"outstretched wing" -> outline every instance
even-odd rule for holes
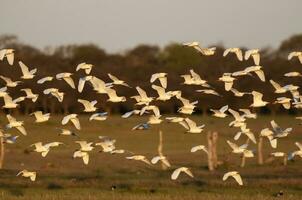
[[[76,129],[80,130],[81,129],[80,122],[78,118],[72,118],[71,121],[73,123],[76,128]]]
[[[141,97],[144,98],[148,98],[146,92],[138,86],[137,85],[136,89]]]
[[[241,49],[238,49],[235,53],[239,61],[243,61],[243,57]]]
[[[239,185],[243,185],[243,182],[241,177],[238,173],[234,175],[233,174],[233,178],[236,180]]]
[[[113,76],[113,75],[109,73],[108,75],[111,80],[114,81],[119,81],[119,79],[115,76]]]
[[[253,59],[255,64],[258,65],[260,64],[260,54],[258,53],[254,53],[256,54],[252,54]]]
[[[73,79],[70,77],[64,77],[63,79],[66,81],[68,85],[69,85],[74,89],[75,89],[75,85]]]
[[[19,61],[19,64],[23,75],[29,74],[29,71],[27,66],[21,61]]]
[[[224,113],[225,112],[228,110],[228,105],[223,106],[221,109],[220,107],[220,112]]]

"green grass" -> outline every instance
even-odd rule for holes
[[[17,143],[12,145],[6,144],[6,151],[4,169],[0,171],[0,199],[6,200],[15,199],[49,199],[53,200],[62,199],[143,199],[274,199],[273,194],[282,189],[285,193],[284,199],[301,199],[302,193],[302,180],[301,159],[297,158],[294,162],[289,162],[287,166],[283,166],[281,160],[276,160],[272,163],[261,166],[257,166],[257,158],[247,159],[246,168],[240,168],[240,157],[230,153],[230,149],[225,140],[231,139],[238,130],[227,126],[231,119],[218,119],[210,117],[191,116],[196,122],[206,124],[205,131],[201,134],[184,134],[184,128],[177,124],[165,123],[152,127],[147,131],[131,131],[132,127],[140,122],[144,122],[147,118],[138,118],[122,119],[118,116],[113,116],[102,122],[88,122],[88,116],[80,116],[82,130],[78,132],[81,138],[64,136],[58,136],[58,132],[55,128],[61,127],[60,122],[63,116],[52,116],[50,121],[43,124],[33,124],[33,118],[19,116],[17,120],[24,120],[28,136],[20,136]],[[80,140],[96,141],[99,135],[109,136],[117,140],[116,146],[136,153],[145,155],[150,159],[157,154],[158,136],[158,130],[163,130],[164,144],[164,152],[172,164],[172,168],[162,172],[159,165],[151,167],[139,162],[126,160],[124,155],[111,155],[104,153],[100,153],[96,150],[90,153],[91,157],[89,165],[85,166],[81,160],[72,158],[73,151],[79,147],[73,141]],[[296,149],[294,141],[302,141],[301,128],[293,116],[279,116],[274,119],[283,127],[293,127],[294,131],[286,138],[279,141],[277,150],[272,149],[265,139],[265,158],[268,158],[270,152],[277,151],[291,152]],[[218,146],[219,160],[224,163],[214,172],[208,172],[207,167],[207,157],[203,152],[190,153],[190,148],[195,145],[206,144],[206,133],[210,130],[219,132]],[[31,144],[40,141],[44,142],[59,141],[63,142],[67,145],[52,149],[46,158],[42,158],[40,154],[34,153],[27,154],[25,150]],[[262,128],[268,127],[272,116],[260,116],[255,120],[248,120],[248,126],[257,136]],[[196,177],[193,179],[182,175],[177,181],[170,181],[171,172],[178,166],[188,166]],[[242,176],[245,185],[241,188],[231,179],[226,182],[221,181],[223,174],[231,170],[238,170]],[[19,169],[35,170],[38,174],[36,182],[32,182],[27,179],[15,176]],[[243,137],[236,143],[241,144],[247,139]],[[1,117],[1,123],[6,125],[6,119]],[[249,148],[256,149],[258,148],[252,143]],[[10,130],[9,133],[17,134],[17,130]],[[113,185],[118,189],[111,191]],[[69,124],[66,128],[73,128]]]

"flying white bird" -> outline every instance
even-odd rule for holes
[[[11,81],[13,80],[7,77],[1,76],[0,77],[0,78],[6,82],[6,87],[15,87],[21,83],[23,82],[21,81]]]
[[[259,65],[260,63],[260,56],[259,49],[252,49],[245,52],[245,60],[247,60],[251,57],[252,57],[255,65]]]
[[[202,132],[204,127],[206,126],[204,125],[197,126],[197,124],[195,122],[188,118],[185,118],[185,120],[178,123],[180,124],[187,129],[187,133],[200,133]]]
[[[92,80],[92,76],[84,76],[86,77],[82,77],[79,79],[78,88],[78,92],[81,93],[83,91],[85,84],[87,81],[91,81]]]
[[[297,71],[293,72],[289,72],[284,74],[285,77],[301,77],[302,75],[300,72],[295,72]]]
[[[64,97],[64,92],[58,92],[60,91],[56,88],[50,88],[46,89],[42,92],[47,95],[50,94],[55,97],[56,97],[59,102],[62,102]]]
[[[36,177],[37,173],[32,171],[29,171],[25,169],[23,170],[17,173],[19,174],[15,175],[17,176],[21,175],[26,178],[30,178],[31,181],[35,181],[36,179]]]
[[[232,89],[233,83],[235,79],[235,78],[231,76],[231,73],[225,73],[217,80],[224,82],[225,90],[228,91]]]
[[[122,96],[117,96],[116,90],[115,90],[111,88],[106,88],[107,94],[109,98],[107,101],[113,102],[115,103],[120,102],[124,102],[126,101],[126,97]]]
[[[76,129],[80,130],[81,129],[80,122],[78,118],[78,115],[76,114],[70,114],[66,116],[65,116],[62,121],[62,123],[61,121],[62,125],[64,125],[68,123],[70,121],[72,122]]]
[[[236,132],[238,133],[234,136],[234,140],[238,140],[242,134],[246,135],[252,142],[256,144],[257,143],[256,140],[255,136],[251,131],[251,130],[246,127],[246,124],[242,124],[244,125],[240,126],[241,131],[240,132]]]
[[[126,152],[126,150],[122,149],[115,149],[111,151],[110,154],[122,154]]]
[[[243,59],[242,50],[239,48],[229,48],[225,50],[223,54],[224,57],[228,55],[230,53],[234,53],[237,57],[239,61],[243,61]]]
[[[227,141],[227,142],[232,149],[232,153],[239,154],[243,154],[243,156],[248,158],[253,157],[254,157],[254,155],[252,151],[251,150],[247,150],[247,148],[248,144],[244,144],[240,146],[236,145],[238,144],[233,143],[228,140]]]
[[[198,103],[198,101],[190,102],[188,99],[184,98],[180,95],[176,95],[176,98],[181,101],[183,105],[182,107],[185,108],[193,109],[195,108],[197,103]]]
[[[243,183],[242,179],[240,175],[237,171],[233,171],[225,173],[223,177],[223,181],[226,181],[229,177],[233,177],[239,185],[243,185]]]
[[[262,82],[265,82],[266,78],[265,80],[265,75],[262,69],[262,66],[256,65],[257,66],[252,66],[245,68],[244,72],[245,71],[247,73],[249,73],[254,72],[259,78]]]
[[[36,111],[30,114],[33,115],[34,115],[36,119],[35,121],[36,123],[40,123],[48,121],[50,117],[50,113],[43,114],[42,111]]]
[[[81,141],[76,141],[74,142],[80,145],[80,147],[79,151],[86,152],[92,151],[94,148],[92,145],[93,145],[93,142]]]
[[[181,107],[176,111],[183,114],[191,115],[194,111],[194,108],[189,108]]]
[[[32,90],[29,88],[25,88],[20,90],[23,91],[26,93],[26,97],[25,98],[30,99],[33,101],[31,102],[36,102],[38,98],[39,95],[37,94],[33,94]]]
[[[29,71],[28,67],[21,61],[19,61],[19,65],[21,69],[23,75],[20,77],[23,79],[33,79],[35,75],[36,71],[37,73],[37,68],[35,68]]]
[[[76,71],[82,70],[81,69],[85,71],[86,74],[90,74],[91,71],[93,66],[92,64],[88,64],[84,62],[79,64],[78,64],[76,68]]]
[[[253,75],[251,73],[246,71],[247,70],[240,70],[242,71],[238,71],[231,73],[233,77],[244,76],[248,75],[251,76]]]
[[[130,156],[126,157],[126,159],[131,160],[141,161],[149,165],[151,165],[151,163],[145,156],[141,155],[132,155],[134,156]]]
[[[77,134],[72,131],[71,131],[67,129],[59,129],[61,132],[57,135],[61,136],[59,135],[66,136],[79,136]]]
[[[252,112],[248,109],[240,109],[238,110],[244,113],[242,116],[243,118],[256,119],[257,118],[257,114],[255,113],[250,113]]]
[[[46,82],[49,82],[53,80],[53,77],[49,76],[45,76],[47,77],[44,77],[38,80],[37,82],[38,84],[42,84]]]
[[[195,83],[194,79],[193,79],[192,75],[188,74],[184,74],[186,75],[181,75],[181,76],[184,80],[183,84],[186,85],[194,85]]]
[[[291,99],[286,97],[278,97],[274,103],[274,104],[278,104],[277,103],[282,105],[284,108],[288,110],[289,108],[290,110],[291,104]]]
[[[233,121],[228,125],[230,126],[239,127],[243,125],[245,120],[247,120],[242,116],[244,115],[240,115],[239,112],[238,112],[234,110],[229,108],[228,110],[232,115],[234,117],[234,121]]]
[[[252,107],[263,107],[267,105],[269,103],[267,102],[262,100],[263,96],[263,94],[259,92],[255,91],[251,91],[253,92],[251,93],[253,96],[253,103],[249,106]]]
[[[80,99],[78,99],[78,102],[82,104],[84,107],[84,112],[93,112],[97,110],[98,109],[94,106],[98,103],[97,102],[96,100],[89,102],[91,101]]]
[[[2,62],[5,57],[6,57],[7,61],[9,64],[9,65],[13,65],[14,61],[14,51],[16,50],[12,49],[4,49],[0,50],[0,59]]]
[[[204,151],[207,155],[208,153],[208,149],[203,145],[198,145],[193,147],[192,147],[190,151],[191,152],[193,153],[201,150]]]
[[[269,128],[265,128],[261,130],[260,135],[262,137],[267,137],[269,141],[272,148],[277,148],[277,138],[274,138],[273,133],[274,135],[273,130],[272,132]]]
[[[194,178],[193,174],[192,173],[189,169],[190,168],[185,167],[182,167],[175,169],[172,174],[171,177],[172,180],[176,180],[180,174],[181,172],[182,174],[182,172],[186,174],[192,178]]]
[[[205,94],[208,94],[218,96],[222,96],[214,90],[212,89],[202,89],[200,90],[196,90],[196,92],[201,92]]]
[[[160,111],[158,107],[154,105],[147,105],[149,106],[144,106],[140,111],[140,115],[144,115],[143,114],[147,112],[145,111],[151,111],[149,110],[153,111],[153,112],[155,116],[160,116]]]
[[[274,93],[279,94],[286,93],[286,92],[291,90],[289,89],[299,89],[297,88],[292,88],[293,85],[287,85],[282,87],[281,85],[272,80],[270,80],[270,82],[275,89]]]
[[[24,101],[26,97],[25,96],[21,96],[13,100],[14,103],[18,103]]]
[[[126,81],[121,80],[114,76],[109,73],[108,75],[111,80],[113,81],[112,84],[115,85],[121,85],[132,88],[125,82]]]
[[[15,108],[20,105],[18,104],[19,98],[13,100],[11,96],[7,94],[3,96],[4,103],[3,108],[8,108],[6,109]]]
[[[96,145],[94,146],[101,146],[102,148],[102,152],[111,152],[116,149],[115,144],[116,140],[112,139],[109,138],[104,136],[100,136],[99,138],[103,140],[102,141],[94,144]]]
[[[71,77],[72,73],[63,72],[65,73],[60,73],[56,75],[56,79],[59,80],[64,80],[71,88],[75,89],[75,84],[72,78]]]
[[[199,42],[193,41],[195,42],[191,42],[183,43],[183,46],[193,47],[195,50],[205,56],[210,56],[215,54],[216,47],[206,48],[201,48],[199,44]]]
[[[233,96],[240,97],[241,97],[245,95],[246,94],[248,93],[240,92],[236,89],[232,88],[229,90],[235,95]]]
[[[99,113],[95,113],[90,116],[89,121],[95,120],[98,121],[105,121],[107,119],[108,115],[108,113],[106,112],[101,112]]]
[[[107,94],[107,89],[112,87],[112,83],[106,83],[102,80],[94,76],[86,76],[82,81],[82,82],[85,81],[85,82],[88,81],[92,84],[93,90],[100,94]],[[83,86],[79,86],[84,83],[80,83],[81,81],[81,80],[80,78],[78,91],[80,87],[85,87]]]
[[[150,81],[150,83],[152,83],[156,80],[158,79],[160,82],[162,87],[166,89],[167,87],[167,73],[156,73],[152,75]]]
[[[136,89],[139,94],[138,96],[134,96],[130,97],[133,98],[137,101],[136,105],[149,105],[149,103],[155,98],[151,97],[148,97],[146,92],[141,88],[138,86],[137,85]]]
[[[152,85],[152,88],[157,91],[158,95],[158,98],[157,96],[156,100],[165,101],[169,100],[174,96],[175,96],[181,92],[179,91],[170,91],[166,92],[165,89],[165,88],[155,85]]]
[[[193,81],[193,85],[200,85],[204,87],[209,87],[211,86],[207,84],[207,81],[202,79],[199,74],[195,73],[193,69],[190,69],[190,71]]]
[[[295,142],[295,145],[300,149],[298,150],[297,150],[289,154],[288,159],[288,160],[292,160],[295,156],[298,156],[302,158],[302,144],[298,142]]]
[[[36,147],[34,148],[36,149],[32,150],[38,153],[41,153],[42,157],[46,157],[48,153],[50,150],[50,148],[55,147],[56,147],[63,144],[64,143],[58,142],[53,142],[42,145],[42,142],[39,142],[35,143],[29,146],[33,147],[32,146]]]
[[[273,133],[274,138],[282,138],[287,136],[292,130],[292,128],[289,128],[283,129],[273,120],[270,122],[273,129],[273,131],[274,135]]]
[[[125,113],[121,116],[123,118],[127,118],[133,115],[139,115],[141,112],[141,110],[131,110],[133,111],[129,111]]]
[[[184,121],[185,118],[181,117],[166,117],[166,121],[167,120],[172,123],[178,123],[182,121]]]
[[[24,135],[27,135],[27,133],[23,125],[25,123],[22,121],[17,121],[16,118],[12,117],[9,113],[7,116],[6,114],[7,119],[9,123],[9,124],[6,125],[7,130],[8,129],[13,128],[15,128]]]
[[[156,156],[151,159],[151,163],[154,164],[158,163],[160,160],[165,166],[170,167],[171,167],[171,165],[167,159],[166,156]]]
[[[77,150],[79,151],[75,151],[73,155],[73,158],[82,158],[85,165],[88,165],[89,161],[89,156],[88,152]]]
[[[228,105],[226,105],[224,106],[218,110],[210,109],[210,111],[214,112],[213,115],[214,116],[220,118],[224,118],[228,115],[224,113],[228,110],[228,107],[229,109]]]

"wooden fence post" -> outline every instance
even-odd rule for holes
[[[212,135],[212,151],[213,167],[216,168],[217,168],[218,164],[217,149],[217,148],[218,132],[213,132]]]
[[[213,159],[213,143],[212,136],[212,132],[209,131],[207,134],[208,146],[208,168],[211,172],[212,171],[214,170]]]
[[[263,158],[263,137],[261,136],[259,136],[258,147],[258,163],[259,165],[263,165],[263,161],[264,163]]]
[[[5,150],[4,145],[4,137],[2,137],[4,136],[0,137],[0,146],[1,144],[0,151],[1,149],[0,156],[0,169],[4,168],[3,167],[4,161]]]
[[[159,139],[158,152],[159,156],[164,156],[163,153],[163,140],[162,131],[159,131]],[[168,167],[161,162],[161,166],[162,170],[166,170],[167,168]]]
[[[246,159],[246,158],[243,153],[242,156],[240,167],[243,167],[241,168],[245,167]],[[250,142],[249,137],[246,142],[246,144],[249,144],[249,140]]]
[[[285,154],[283,161],[283,165],[286,166],[287,164],[287,159],[288,159],[286,155]]]

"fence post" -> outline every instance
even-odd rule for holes
[[[240,167],[242,168],[245,167],[246,159],[246,158],[243,153],[242,156]],[[249,140],[250,142],[249,137],[246,142],[246,144],[249,144]]]
[[[160,129],[159,134],[159,139],[158,152],[159,156],[163,156],[163,139],[162,132]],[[168,167],[161,162],[161,166],[162,170],[166,170],[167,168]]]
[[[0,151],[1,149],[0,156],[0,169],[4,168],[3,167],[4,161],[5,148],[4,147],[4,137],[0,137],[0,146],[1,144]]]
[[[263,137],[261,136],[259,136],[258,147],[258,163],[259,165],[263,165]]]
[[[286,166],[287,164],[287,156],[286,155],[284,156],[283,165]]]
[[[208,168],[211,172],[212,171],[214,170],[213,159],[213,143],[212,136],[212,132],[209,131],[207,134],[208,146]]]
[[[213,144],[212,145],[212,151],[213,163],[213,167],[216,168],[217,168],[218,164],[217,149],[217,148],[218,132],[213,132],[212,135]]]

